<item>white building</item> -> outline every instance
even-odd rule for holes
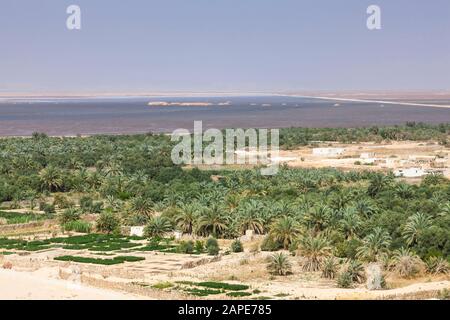
[[[137,236],[142,237],[144,234],[144,227],[142,226],[131,226],[130,229],[130,236]]]
[[[367,165],[371,165],[376,164],[374,163],[378,160],[375,158],[361,158],[360,162],[363,164]]]
[[[408,159],[411,161],[417,162],[420,163],[429,163],[435,160],[436,158],[436,156],[432,156],[416,155],[409,155]]]
[[[399,166],[401,161],[399,159],[393,158],[387,158],[382,160],[384,160],[384,164],[382,161],[382,167],[393,168]]]
[[[280,157],[271,157],[270,159],[272,163],[282,163],[289,162],[297,160],[297,158],[295,157],[284,157],[278,156]]]
[[[424,170],[420,168],[406,168],[402,169],[399,169],[394,171],[394,175],[397,177],[401,177],[412,178],[421,177],[427,175],[428,173]]]
[[[375,153],[373,152],[364,152],[366,153],[361,153],[360,156],[361,159],[371,159],[375,157]]]
[[[345,152],[345,148],[313,148],[313,152],[312,150],[313,155],[318,156],[336,156],[341,155]]]

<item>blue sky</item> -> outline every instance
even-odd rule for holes
[[[450,0],[342,0],[119,0],[2,0],[0,4],[0,92],[26,91],[33,92],[90,92],[107,91],[128,92],[174,90],[208,91],[221,90],[229,91],[330,90],[429,90],[450,89]],[[382,31],[369,31],[366,27],[366,8],[371,4],[378,4],[382,10]],[[80,5],[82,12],[82,31],[70,31],[66,29],[66,8],[72,4]]]

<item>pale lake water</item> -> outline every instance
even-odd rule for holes
[[[438,124],[450,121],[450,109],[396,105],[381,105],[377,103],[342,102],[328,101],[315,99],[273,96],[243,97],[175,98],[114,98],[39,100],[31,101],[17,100],[0,101],[0,136],[27,136],[35,132],[44,132],[50,135],[126,134],[152,132],[169,132],[179,128],[192,129],[194,121],[201,120],[204,128],[269,128],[292,127],[359,127],[366,126],[403,124],[410,121]],[[148,106],[149,101],[186,102],[207,102],[215,104],[211,106]],[[450,101],[435,101],[434,104],[450,104]],[[230,105],[217,105],[229,101]],[[427,101],[417,101],[421,103],[427,103]]]

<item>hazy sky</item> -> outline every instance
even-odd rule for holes
[[[92,91],[229,90],[372,90],[450,89],[450,0],[344,0],[127,0],[0,0],[0,92],[23,91],[43,92],[70,91],[75,92]],[[72,4],[80,5],[82,12],[82,31],[69,31],[66,27],[66,8]],[[366,9],[371,4],[378,4],[382,10],[382,30],[369,31],[366,26]]]

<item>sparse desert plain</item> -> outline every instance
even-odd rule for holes
[[[4,268],[10,264],[13,268],[0,270],[0,296],[5,299],[127,299],[235,299],[240,297],[254,299],[411,299],[444,298],[446,290],[450,289],[450,276],[425,275],[412,279],[403,279],[392,273],[387,276],[389,287],[382,290],[368,290],[364,283],[354,288],[340,289],[332,279],[323,279],[320,272],[303,272],[302,267],[302,258],[292,257],[293,267],[292,274],[284,277],[274,276],[267,271],[266,266],[270,253],[259,252],[255,253],[246,248],[244,253],[222,255],[218,258],[174,253],[132,253],[145,258],[143,261],[114,266],[99,266],[81,263],[53,261],[55,257],[68,254],[87,257],[104,258],[104,256],[81,251],[54,250],[24,255],[18,254],[3,256],[0,261]],[[215,288],[214,284],[225,284],[239,287],[228,290]],[[204,287],[204,283],[213,283],[213,288]],[[249,248],[255,245],[254,241],[248,243]],[[229,296],[233,292],[237,296]]]

